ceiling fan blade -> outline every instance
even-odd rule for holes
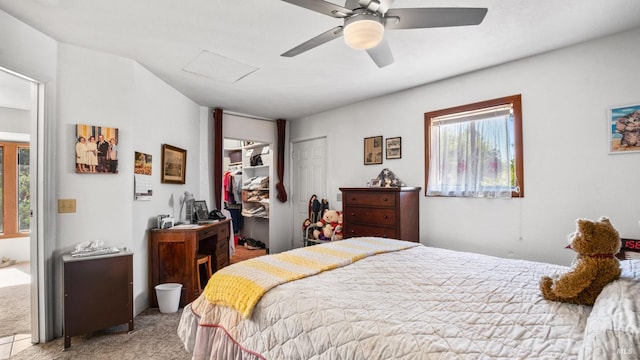
[[[376,47],[366,50],[369,55],[379,68],[381,68],[391,64],[394,62],[394,59],[387,41],[384,37],[382,40]]]
[[[341,6],[328,2],[321,0],[281,0],[291,4],[295,5],[311,10],[333,17],[338,18],[343,18],[351,14],[352,12],[351,10]]]
[[[385,16],[386,20],[385,29],[408,29],[421,28],[444,27],[472,25],[477,25],[482,22],[487,12],[487,8],[403,8],[399,9],[390,9]]]
[[[343,31],[343,26],[338,26],[317,36],[289,50],[280,56],[287,57],[292,57],[323,44],[336,38],[341,36]]]

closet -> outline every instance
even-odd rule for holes
[[[223,179],[223,196],[224,208],[231,212],[233,223],[233,230],[236,238],[254,239],[249,245],[263,247],[269,250],[269,212],[271,199],[272,171],[272,145],[267,143],[243,139],[236,139],[224,138]]]

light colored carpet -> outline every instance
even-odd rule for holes
[[[20,284],[22,285],[6,286],[0,287],[0,338],[7,336],[18,334],[28,334],[31,332],[30,315],[30,284]]]
[[[10,266],[0,268],[0,338],[17,334],[30,334],[31,330],[30,317],[30,291],[31,283],[29,262],[19,262]]]
[[[11,359],[47,360],[54,359],[112,359],[116,360],[169,359],[191,359],[190,355],[184,348],[177,335],[177,329],[182,310],[172,314],[164,314],[159,312],[157,308],[150,308],[134,318],[134,331],[130,333],[126,324],[95,333],[71,337],[71,347],[63,351],[64,345],[64,339],[60,338],[48,343],[34,345],[24,350]]]

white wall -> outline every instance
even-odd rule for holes
[[[25,134],[29,134],[31,129],[31,116],[29,110],[16,109],[10,108],[0,107],[0,117],[1,121],[0,126],[0,131],[5,132],[20,133]]]
[[[109,246],[127,247],[134,252],[134,310],[136,314],[148,307],[148,252],[147,229],[155,226],[155,216],[162,213],[177,216],[180,208],[180,197],[187,189],[197,196],[201,181],[199,132],[201,108],[134,61],[66,44],[59,44],[59,146],[59,198],[76,198],[77,213],[58,215],[58,253],[70,252],[76,244],[88,240],[101,239]],[[76,174],[74,170],[74,137],[76,124],[89,124],[119,128],[119,155],[118,174]],[[166,143],[187,150],[186,185],[164,184],[160,183],[161,159],[161,145]],[[151,154],[153,160],[152,177],[154,194],[151,201],[133,201],[133,163],[135,151]]]
[[[501,200],[434,198],[420,197],[420,226],[421,242],[433,246],[478,252],[501,256],[569,264],[576,254],[563,249],[569,233],[574,231],[576,218],[597,218],[606,214],[624,237],[639,238],[640,189],[637,185],[640,154],[609,155],[607,145],[606,109],[615,106],[640,102],[638,87],[640,65],[639,28],[628,32],[416,88],[293,121],[291,127],[291,139],[325,134],[330,129],[329,193],[337,193],[340,186],[361,186],[379,173],[382,168],[389,168],[409,186],[424,186],[424,112],[521,93],[523,101],[524,152],[526,197],[522,199]],[[383,165],[363,166],[363,138],[376,135],[387,137],[402,136],[402,160],[384,160]]]

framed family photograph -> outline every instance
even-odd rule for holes
[[[394,137],[392,138],[387,138],[386,141],[386,159],[400,159],[401,157],[401,137]]]
[[[611,108],[608,113],[607,125],[609,140],[609,154],[615,154],[635,152],[640,152],[640,102],[639,104],[629,105]]]
[[[383,136],[376,136],[374,137],[368,137],[364,139],[364,165],[382,164],[382,146]]]
[[[75,130],[75,172],[85,174],[96,174],[100,173],[107,174],[118,174],[118,136],[119,132],[117,128],[106,127],[102,126],[81,124],[77,124]]]
[[[186,162],[187,151],[171,145],[163,144],[162,147],[162,158],[161,181],[162,183],[185,184]]]

